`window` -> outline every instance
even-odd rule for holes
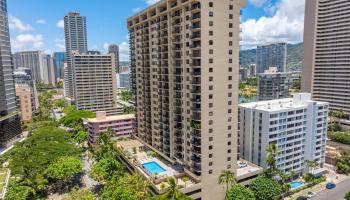
[[[209,86],[209,90],[213,90],[213,86],[211,86],[213,85]]]
[[[213,17],[213,11],[209,11],[209,17]]]
[[[213,162],[209,162],[209,166],[212,166],[213,164]]]
[[[229,10],[233,10],[233,5],[229,5]]]
[[[229,157],[228,156],[227,161],[231,161],[231,157]]]
[[[232,72],[232,67],[229,67],[228,70],[230,72]]]
[[[213,36],[213,31],[209,31],[209,36]]]
[[[213,94],[209,94],[209,99],[213,99]]]
[[[213,7],[213,2],[209,2],[209,7]]]
[[[213,107],[213,103],[209,103],[209,108],[212,108]]]
[[[233,37],[233,33],[231,32],[229,32],[229,37]]]
[[[213,45],[213,40],[209,40],[209,45]]]
[[[212,174],[213,171],[211,170],[210,169],[208,173],[211,174]]]
[[[209,21],[209,26],[213,26],[213,21]]]
[[[210,55],[214,54],[213,53],[213,49],[210,49],[209,52]]]
[[[211,75],[209,78],[210,83],[212,80],[213,82],[213,77]]]
[[[233,28],[233,24],[231,23],[229,23],[229,28]]]
[[[209,154],[209,158],[212,158],[212,154]]]
[[[209,72],[212,73],[213,72],[213,68],[209,68]]]
[[[213,148],[213,146],[211,144],[209,147],[209,150],[212,150]]]
[[[212,64],[213,63],[213,59],[209,59],[209,63]]]
[[[209,141],[213,141],[213,137],[209,137]]]
[[[228,80],[232,80],[232,76],[228,76]]]
[[[229,147],[231,144],[230,140],[227,144]]]

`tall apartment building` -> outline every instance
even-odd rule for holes
[[[17,52],[13,54],[13,60],[15,68],[16,69],[30,69],[31,71],[31,75],[33,80],[43,82],[47,84],[51,82],[49,78],[49,73],[50,73],[52,68],[53,68],[51,61],[50,62],[51,56],[46,54],[45,54],[41,51],[25,51],[21,52]]]
[[[31,103],[32,103],[31,107],[33,112],[39,107],[39,103],[38,96],[36,88],[35,81],[32,80],[30,74],[26,73],[25,71],[17,70],[13,72],[15,73],[14,74],[15,88],[19,87],[30,88],[31,94]]]
[[[249,77],[255,77],[256,75],[256,66],[257,65],[253,64],[249,66]]]
[[[74,75],[73,79],[74,81],[73,85],[75,93],[75,96],[74,96],[76,108],[80,110],[103,111],[107,112],[109,115],[118,114],[117,107],[117,103],[115,67],[115,62],[114,55],[110,54],[105,55],[101,55],[96,54],[92,55],[87,53],[72,52],[71,57],[74,71],[73,73]]]
[[[0,40],[1,38],[0,47],[0,146],[3,147],[12,144],[21,133],[21,125],[16,105],[15,87],[13,77],[13,66],[11,58],[11,49],[9,29],[7,9],[7,5],[6,0],[0,0]]]
[[[16,85],[16,91],[17,101],[17,105],[20,110],[20,114],[21,120],[23,123],[30,123],[32,120],[32,110],[33,112],[32,105],[32,94],[31,89],[29,86],[25,85]]]
[[[346,58],[350,57],[350,52],[348,49],[349,45],[350,31],[350,19],[348,11],[350,8],[350,2],[345,0],[306,0],[305,19],[304,42],[304,55],[302,77],[302,91],[311,92],[314,100],[325,101],[330,103],[330,109],[337,110],[342,110],[346,115],[350,116],[350,60]]]
[[[109,45],[108,49],[108,53],[110,54],[114,54],[116,62],[115,66],[116,70],[116,73],[119,73],[117,74],[121,73],[120,67],[119,52],[119,46],[117,45],[111,44],[113,45]]]
[[[229,170],[236,173],[237,165],[237,100],[238,92],[240,7],[245,5],[245,1],[220,0],[220,2],[212,0],[163,0],[128,19],[128,26],[130,34],[132,85],[133,92],[136,96],[137,122],[137,137],[165,158],[175,163],[179,163],[185,167],[185,171],[200,181],[201,188],[190,193],[196,199],[200,197],[204,200],[223,199],[225,195],[222,186],[218,185],[218,178],[222,170]]]
[[[287,48],[287,44],[285,43],[273,43],[271,44],[259,46],[257,48],[256,56],[257,58],[256,63],[256,67],[257,73],[263,73],[264,71],[269,69],[269,67],[275,67],[277,68],[279,72],[286,72],[286,68]]]
[[[62,68],[63,66],[63,62],[67,61],[66,60],[66,53],[64,52],[55,52],[53,56],[54,58],[55,70],[55,74],[56,78],[64,79],[62,78],[64,78],[64,74],[61,72],[63,72]]]
[[[266,160],[267,155],[266,151],[270,144],[276,144],[278,150],[278,154],[276,158],[276,164],[279,169],[285,172],[289,172],[293,171],[299,173],[305,170],[305,160],[311,160],[316,161],[322,166],[325,161],[325,151],[327,131],[328,103],[316,101],[312,101],[310,92],[295,94],[293,98],[265,101],[243,104],[239,104],[239,149],[241,157],[266,169],[268,166]]]
[[[261,74],[258,74],[258,92],[259,100],[261,101],[265,100],[269,100],[285,98],[289,97],[289,89],[292,83],[292,75],[291,73],[283,72],[279,72],[278,73],[277,68],[272,67],[268,69],[270,70],[265,70],[265,72]]]
[[[77,51],[81,53],[85,53],[88,49],[87,44],[86,18],[86,17],[82,16],[78,13],[74,12],[69,12],[64,18],[64,25],[65,39],[66,51],[67,65],[67,69],[64,76],[65,86],[65,91],[66,97],[70,98],[74,98],[73,76],[74,78],[71,56],[72,51]]]

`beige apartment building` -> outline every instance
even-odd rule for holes
[[[119,112],[117,109],[117,101],[115,67],[115,60],[114,55],[110,54],[103,55],[101,54],[92,54],[86,53],[73,52],[72,57],[73,75],[74,73],[73,80],[75,104],[78,110],[104,111],[109,115],[119,114]]]
[[[25,86],[18,86],[17,84],[16,89],[16,94],[18,107],[20,110],[20,116],[22,123],[28,123],[32,121],[32,95],[31,90],[29,87]]]
[[[343,110],[345,114],[350,115],[350,53],[349,49],[350,43],[350,0],[306,0],[305,20],[304,43],[304,54],[302,78],[302,90],[305,92],[312,92],[313,99],[317,101],[324,101],[330,103],[330,109],[337,110]]]
[[[223,199],[225,195],[224,187],[218,184],[218,178],[222,170],[229,170],[237,174],[237,109],[239,57],[240,8],[246,4],[244,0],[222,0],[218,1],[210,0],[163,0],[129,18],[127,23],[130,33],[132,79],[132,87],[136,96],[137,112],[137,138],[153,149],[170,162],[182,165],[185,171],[200,182],[200,187],[188,192],[191,197],[204,200]]]

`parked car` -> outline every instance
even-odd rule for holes
[[[309,192],[308,193],[307,197],[310,198],[312,198],[316,196],[318,194],[316,193],[311,191]]]
[[[295,200],[307,200],[307,198],[308,197],[300,196]]]
[[[330,182],[326,184],[326,188],[328,189],[332,189],[336,187],[336,184]]]

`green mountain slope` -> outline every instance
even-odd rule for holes
[[[303,43],[300,43],[296,44],[288,44],[287,47],[287,69],[292,70],[296,70],[300,69],[302,65],[303,47]],[[244,50],[240,51],[240,64],[242,67],[246,67],[250,65],[251,64],[255,64],[256,60],[256,49],[251,49],[249,50]]]

